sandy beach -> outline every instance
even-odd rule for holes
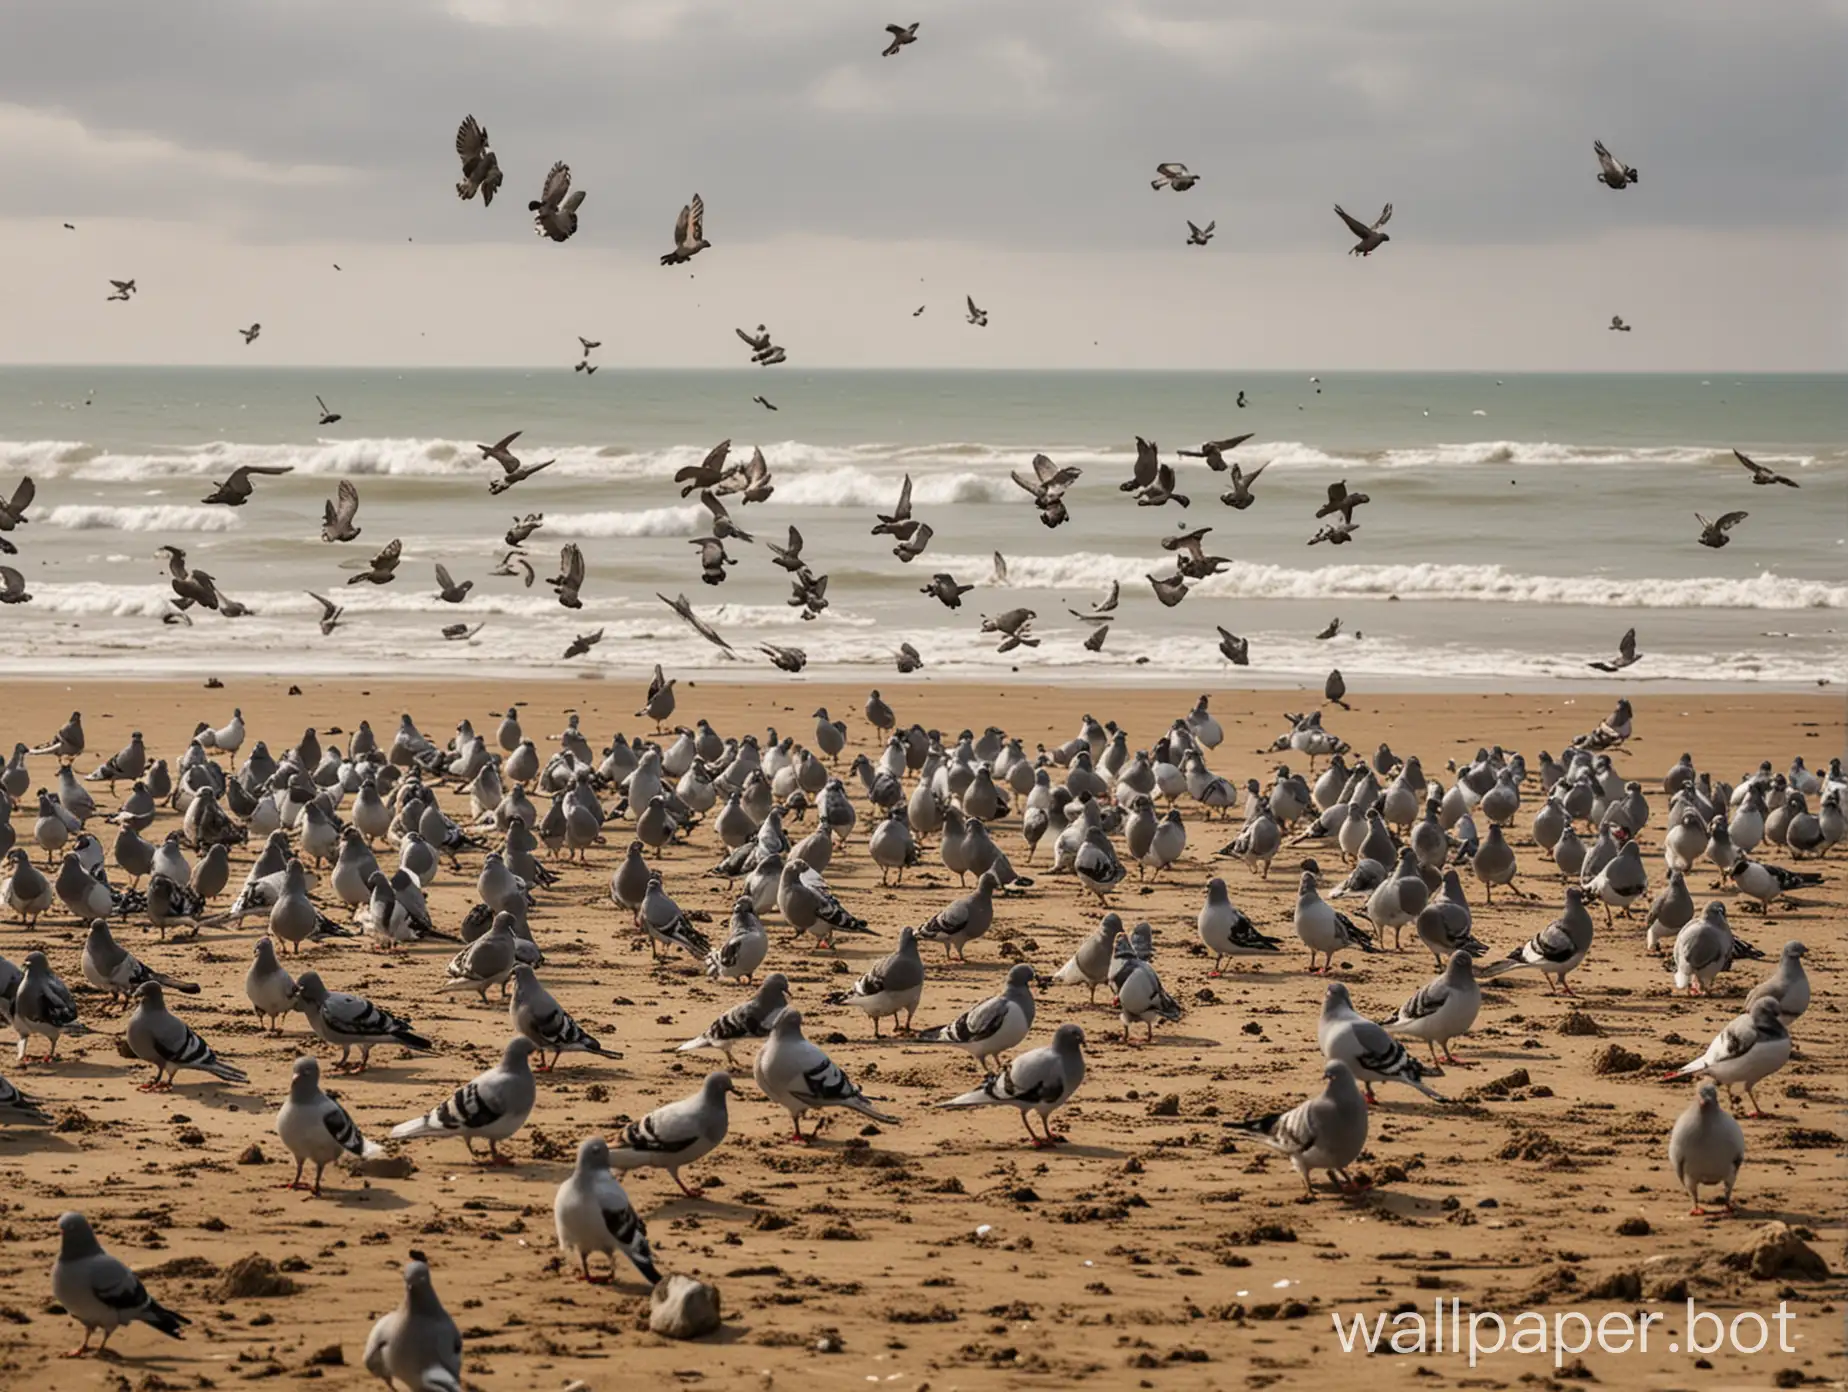
[[[1314,1027],[1323,989],[1289,931],[1300,853],[1285,851],[1267,880],[1213,854],[1239,830],[1183,800],[1187,855],[1148,892],[1131,876],[1113,899],[1126,921],[1152,924],[1163,983],[1187,1010],[1148,1047],[1126,1046],[1106,993],[1046,985],[1030,1046],[1067,1020],[1085,1027],[1090,1074],[1057,1121],[1070,1143],[1031,1151],[1012,1110],[942,1112],[931,1105],[977,1085],[981,1072],[959,1051],[873,1036],[862,1013],[822,1002],[959,891],[933,853],[896,888],[882,888],[858,830],[827,871],[829,885],[878,933],[828,951],[788,945],[775,919],[769,968],[787,973],[809,1034],[901,1124],[833,1112],[806,1148],[742,1069],[727,1142],[686,1176],[705,1196],[689,1200],[658,1170],[628,1180],[662,1269],[716,1283],[726,1311],[720,1334],[688,1345],[646,1331],[647,1287],[625,1266],[614,1287],[585,1286],[556,1249],[550,1205],[579,1142],[693,1091],[721,1057],[673,1052],[749,989],[712,981],[685,955],[655,963],[608,888],[629,833],[623,825],[539,898],[531,919],[551,991],[622,1059],[571,1056],[549,1077],[508,1170],[472,1165],[457,1139],[404,1143],[408,1177],[367,1179],[332,1170],[320,1200],[278,1188],[294,1169],[271,1127],[298,1053],[333,1059],[294,1016],[277,1038],[252,1019],[241,985],[260,922],[164,944],[135,919],[117,935],[149,964],[203,986],[174,1009],[252,1080],[241,1088],[190,1075],[169,1095],[136,1092],[146,1068],[116,1051],[123,1016],[82,982],[80,925],[57,905],[35,929],[0,920],[0,952],[14,962],[40,948],[74,990],[91,1035],[63,1042],[55,1065],[0,1068],[60,1118],[52,1130],[0,1130],[7,1209],[0,1248],[0,1381],[62,1389],[219,1388],[274,1377],[337,1389],[377,1386],[359,1362],[370,1323],[401,1298],[400,1265],[419,1250],[465,1336],[468,1385],[496,1389],[661,1387],[1308,1388],[1353,1375],[1392,1385],[1508,1387],[1564,1375],[1624,1387],[1762,1387],[1841,1378],[1844,1212],[1843,852],[1817,864],[1826,882],[1760,920],[1729,899],[1734,929],[1773,959],[1787,939],[1805,940],[1817,1000],[1793,1029],[1797,1056],[1760,1088],[1734,1217],[1693,1217],[1666,1164],[1666,1136],[1694,1088],[1657,1079],[1702,1051],[1773,962],[1742,962],[1710,999],[1676,997],[1636,918],[1600,934],[1568,1003],[1528,972],[1493,981],[1477,1028],[1437,1084],[1448,1107],[1388,1085],[1371,1115],[1364,1196],[1306,1201],[1289,1165],[1228,1123],[1295,1104],[1322,1085]],[[535,739],[577,714],[593,745],[652,733],[631,683],[436,681],[366,684],[235,676],[224,684],[8,682],[0,745],[47,740],[73,709],[84,712],[86,773],[141,729],[152,753],[175,761],[198,721],[222,724],[234,707],[278,756],[310,726],[339,746],[364,717],[385,741],[403,711],[440,742],[464,717],[489,736],[510,698]],[[1657,1333],[1645,1352],[1529,1355],[1344,1354],[1329,1319],[1460,1301],[1462,1310],[1681,1314],[1689,1296],[1725,1318],[1788,1307],[1790,1351],[1688,1353]],[[388,957],[357,941],[310,947],[301,965],[412,1018],[438,1045],[428,1057],[382,1048],[366,1075],[327,1081],[369,1137],[430,1107],[493,1060],[510,1031],[506,1009],[438,991],[452,946],[434,942]],[[1642,845],[1654,892],[1662,876],[1663,776],[1682,752],[1727,781],[1798,756],[1818,771],[1847,749],[1839,694],[1637,694],[1634,738],[1613,757],[1651,800]],[[1609,713],[1609,695],[1372,695],[1360,690],[1323,717],[1363,757],[1384,740],[1445,782],[1484,745],[1554,753]],[[954,685],[893,679],[882,687],[902,723],[955,732],[995,724],[1033,748],[1071,738],[1083,713],[1118,722],[1143,749],[1192,706],[1198,688]],[[190,1326],[177,1344],[140,1325],[116,1334],[110,1362],[58,1360],[82,1335],[49,1301],[58,1214],[74,1207]],[[1053,973],[1098,921],[1066,876],[1040,876],[958,966],[930,946],[920,1024],[939,1024],[993,992],[1015,959]],[[860,686],[719,684],[682,682],[675,721],[812,743],[817,706],[849,723],[847,754],[878,754]],[[1269,779],[1281,757],[1263,752],[1321,693],[1212,691],[1226,737],[1209,764],[1236,784]],[[1511,829],[1530,902],[1470,893],[1477,932],[1499,957],[1557,914],[1563,883],[1532,843],[1533,781]],[[1211,875],[1284,953],[1212,980],[1193,923]],[[1338,954],[1335,974],[1370,1018],[1385,1018],[1433,972],[1410,932],[1405,951]],[[721,934],[729,906],[713,830],[649,856],[677,900]],[[1754,1240],[1771,1221],[1788,1223],[1830,1266],[1828,1277],[1750,1265]],[[429,890],[436,926],[452,932],[475,900],[476,851]],[[276,1262],[287,1293],[249,1296],[230,1269],[253,1252]],[[1016,814],[993,829],[1023,874],[1029,866]],[[1705,872],[1689,876],[1697,904],[1711,897]],[[31,761],[36,786],[56,772],[47,756]],[[11,819],[30,844],[31,804]],[[234,853],[234,891],[254,846]],[[150,839],[179,824],[164,807]]]

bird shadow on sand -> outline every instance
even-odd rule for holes
[[[412,1200],[376,1181],[371,1188],[350,1188],[325,1185],[319,1196],[304,1195],[304,1201],[310,1203],[326,1203],[343,1210],[374,1212],[403,1210],[412,1206]]]
[[[0,1158],[18,1154],[41,1155],[76,1155],[82,1148],[47,1129],[8,1128],[0,1134]]]
[[[683,1196],[677,1196],[666,1200],[648,1212],[647,1217],[650,1222],[685,1217],[715,1218],[736,1222],[748,1222],[766,1210],[751,1206],[705,1198],[694,1199]]]

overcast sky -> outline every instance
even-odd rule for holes
[[[1840,370],[1848,365],[1848,7],[1838,0],[1485,3],[1373,0],[1251,4],[1196,0],[743,0],[9,0],[0,10],[0,362],[534,365],[572,355],[576,333],[600,337],[610,365],[744,365],[732,326],[767,322],[793,359],[809,365]],[[492,209],[455,198],[454,128],[471,111],[487,126],[508,180]],[[557,158],[587,193],[579,236],[562,246],[535,238],[525,206]],[[696,189],[706,198],[710,247],[687,268],[660,268],[678,209]],[[1350,258],[1335,200],[1369,222],[1390,199],[1393,241],[1366,261]],[[1594,136],[1642,172],[1621,194],[1595,182]],[[1158,161],[1184,160],[1203,178],[1185,195],[1148,187]],[[922,21],[917,44],[882,58],[886,21]],[[104,303],[110,276],[141,283],[132,304]],[[1210,247],[1186,247],[1186,220],[1218,222]],[[965,293],[992,313],[986,330],[962,322]],[[247,350],[234,330],[256,320],[264,336]]]

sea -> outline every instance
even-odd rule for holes
[[[0,367],[0,497],[31,476],[38,496],[10,540],[32,601],[0,609],[0,670],[19,676],[333,675],[376,680],[427,674],[632,676],[659,663],[677,674],[783,682],[761,645],[801,649],[807,677],[892,682],[898,643],[918,649],[928,678],[1316,686],[1337,667],[1350,688],[1504,690],[1649,686],[1795,688],[1848,679],[1848,378],[1841,375],[1595,375],[807,370],[795,364],[751,371],[575,371],[569,358],[553,369],[479,370]],[[702,584],[695,539],[711,533],[709,513],[672,480],[724,439],[735,462],[761,448],[775,485],[767,502],[728,507],[756,544],[733,540],[722,584]],[[252,614],[235,620],[196,610],[177,623],[157,547],[173,544]],[[1174,571],[1162,539],[1199,528],[1225,566],[1170,609],[1157,602],[1149,577]],[[1011,475],[1040,454],[1081,471],[1064,525],[1049,530]],[[829,577],[826,612],[806,621],[763,544],[795,527],[812,572]],[[1190,505],[1141,506],[1125,491],[1139,435],[1156,444]],[[914,514],[935,531],[924,555],[904,564],[871,528],[910,477]],[[1261,474],[1248,510],[1222,504],[1227,478],[1177,450],[1249,432],[1229,458]],[[478,446],[519,430],[519,456],[555,464],[499,497]],[[1308,545],[1333,483],[1368,495],[1349,543]],[[324,503],[344,478],[360,490],[359,540],[330,545],[319,538]],[[241,464],[287,468],[238,509],[202,503],[213,484]],[[544,519],[523,549],[538,580],[493,575],[511,521],[530,512]],[[546,584],[567,542],[583,551],[582,610],[564,610]],[[982,616],[1029,608],[1038,645],[1001,653]],[[1724,550],[1699,546],[1696,516],[1745,511]],[[348,583],[393,538],[404,557],[391,584]],[[724,652],[681,623],[663,600],[682,595],[732,647]],[[1122,595],[1100,652],[1085,649],[1090,613],[1117,584]],[[1615,677],[1592,670],[1633,627],[1642,659]],[[974,586],[954,611],[919,591],[937,571]],[[1733,447],[1796,480],[1800,488],[1753,486]],[[435,563],[474,586],[460,605],[438,599]],[[1220,627],[1249,641],[1249,666],[1233,668],[1218,651]],[[346,608],[325,637],[313,591]],[[562,657],[574,637],[603,632],[587,656]],[[482,628],[462,642],[441,636],[454,623]],[[316,396],[342,419],[322,426]]]

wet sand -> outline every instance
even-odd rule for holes
[[[152,965],[203,984],[173,1008],[253,1080],[247,1088],[191,1079],[165,1096],[135,1091],[146,1070],[116,1053],[122,1017],[81,983],[79,926],[57,906],[35,930],[0,922],[3,955],[46,950],[96,1033],[63,1043],[56,1066],[0,1069],[62,1118],[55,1131],[0,1131],[7,1210],[0,1253],[1,1374],[7,1386],[194,1388],[279,1376],[337,1389],[377,1386],[359,1363],[370,1321],[400,1299],[399,1264],[418,1249],[465,1336],[468,1384],[485,1388],[752,1387],[1312,1387],[1349,1375],[1400,1385],[1506,1386],[1556,1375],[1552,1356],[1344,1355],[1329,1318],[1460,1299],[1464,1308],[1681,1312],[1681,1288],[1726,1316],[1788,1302],[1798,1353],[1669,1353],[1659,1332],[1647,1353],[1572,1355],[1604,1386],[1769,1386],[1779,1370],[1840,1377],[1843,1211],[1842,851],[1820,865],[1827,882],[1764,923],[1734,907],[1734,928],[1773,957],[1786,939],[1804,938],[1817,1001],[1794,1029],[1798,1056],[1758,1090],[1772,1117],[1750,1121],[1736,1218],[1693,1218],[1666,1165],[1666,1134],[1693,1091],[1656,1078],[1702,1051],[1771,964],[1742,963],[1712,999],[1678,999],[1636,920],[1603,930],[1566,1003],[1529,972],[1496,980],[1440,1107],[1390,1085],[1372,1114],[1364,1197],[1302,1200],[1295,1173],[1228,1122],[1293,1104],[1321,1085],[1314,1027],[1322,989],[1290,934],[1295,855],[1286,852],[1267,881],[1214,853],[1238,831],[1184,803],[1189,851],[1151,893],[1122,885],[1116,907],[1156,928],[1157,967],[1188,1013],[1146,1047],[1125,1046],[1116,1013],[1078,987],[1046,988],[1031,1045],[1069,1019],[1087,1030],[1090,1076],[1057,1120],[1071,1140],[1056,1151],[1029,1150],[1013,1111],[942,1112],[929,1105],[976,1085],[980,1073],[961,1052],[872,1036],[864,1015],[821,1003],[958,891],[936,857],[884,890],[857,833],[827,879],[879,937],[843,939],[838,953],[787,945],[774,918],[769,968],[787,972],[809,1035],[902,1122],[874,1130],[838,1111],[806,1149],[743,1072],[729,1140],[686,1175],[706,1196],[685,1199],[661,1171],[637,1172],[628,1184],[663,1269],[716,1282],[727,1314],[718,1337],[681,1345],[646,1332],[646,1288],[626,1267],[614,1288],[584,1286],[555,1249],[550,1202],[579,1141],[692,1091],[720,1057],[672,1052],[749,989],[710,981],[684,956],[657,966],[607,892],[626,828],[542,896],[532,919],[551,991],[622,1060],[567,1056],[500,1170],[470,1165],[459,1140],[409,1142],[407,1179],[337,1175],[320,1201],[277,1188],[293,1169],[271,1127],[297,1053],[333,1060],[294,1016],[280,1039],[260,1031],[241,988],[258,922],[165,946],[136,921],[117,935]],[[386,741],[402,710],[439,741],[465,716],[490,736],[506,700],[518,698],[529,735],[553,733],[575,709],[594,744],[651,730],[629,683],[435,681],[361,685],[238,678],[219,690],[167,683],[9,683],[1,740],[43,742],[74,707],[85,712],[87,772],[141,728],[153,753],[176,759],[198,719],[221,724],[234,705],[278,754],[308,726],[352,730],[363,715]],[[413,1018],[439,1047],[425,1058],[382,1047],[365,1076],[327,1081],[370,1136],[427,1108],[492,1061],[511,1029],[505,1011],[437,991],[451,947],[432,943],[389,958],[357,942],[311,947],[302,964]],[[1641,837],[1654,890],[1662,878],[1660,777],[1683,751],[1728,780],[1799,754],[1815,769],[1845,750],[1840,697],[1703,693],[1635,696],[1637,737],[1615,759],[1650,792],[1652,821]],[[1556,750],[1607,714],[1609,696],[1361,695],[1324,720],[1364,755],[1384,739],[1437,776],[1484,745]],[[1087,711],[1123,725],[1142,748],[1193,704],[1194,689],[952,686],[894,679],[883,688],[902,720],[953,732],[995,724],[1033,745],[1062,743]],[[119,1362],[58,1362],[81,1333],[48,1306],[57,1213],[75,1206],[191,1327],[177,1344],[140,1325],[112,1338]],[[920,1024],[940,1023],[992,992],[1015,957],[1054,972],[1097,921],[1066,877],[1040,877],[956,967],[931,947]],[[849,752],[877,753],[855,689],[781,681],[766,687],[682,683],[676,721],[811,740],[817,705],[849,721]],[[1312,693],[1222,691],[1212,701],[1227,736],[1209,764],[1237,784],[1275,769],[1265,749]],[[1286,953],[1210,981],[1192,922],[1211,874]],[[1477,933],[1500,955],[1554,917],[1562,889],[1527,834],[1537,796],[1530,781],[1514,839],[1533,902],[1474,903]],[[1772,1219],[1808,1229],[1835,1277],[1754,1276],[1720,1262]],[[1337,956],[1360,1010],[1382,1019],[1433,973],[1428,952]],[[650,858],[683,908],[728,914],[712,830]],[[262,1299],[223,1292],[224,1269],[254,1251],[280,1263],[298,1289]],[[478,852],[429,892],[437,926],[452,930],[473,901]],[[1599,1076],[1592,1061],[1616,1045],[1645,1067]],[[994,829],[1020,870],[1031,875],[1014,816]]]

